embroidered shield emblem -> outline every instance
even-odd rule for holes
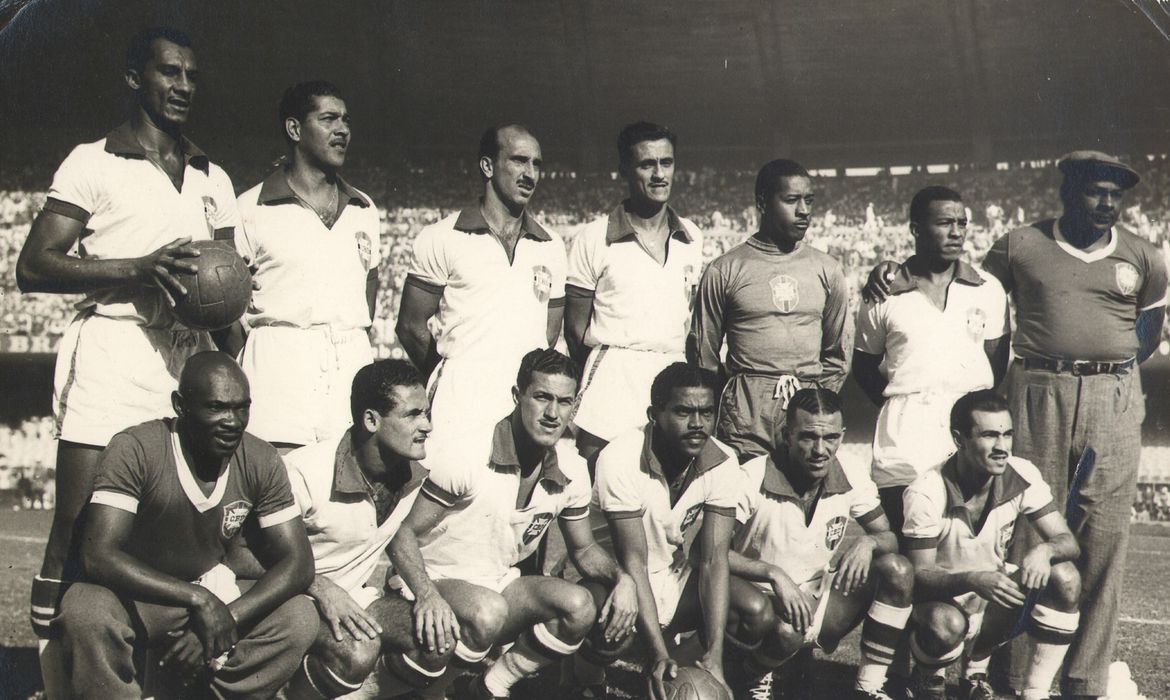
[[[842,516],[838,516],[829,520],[826,524],[826,529],[825,544],[827,549],[834,550],[842,540],[846,529],[847,519]]]
[[[245,519],[250,512],[252,504],[245,500],[237,500],[223,507],[223,513],[221,527],[221,534],[226,539],[232,539],[239,531]]]
[[[526,546],[541,536],[553,518],[552,513],[539,513],[534,516],[533,519],[524,532],[521,539]]]
[[[986,314],[982,309],[976,308],[971,308],[967,314],[967,331],[972,338],[977,340],[983,338],[986,328]]]
[[[205,217],[209,225],[213,226],[218,217],[218,207],[214,199],[209,196],[203,196],[202,199]]]
[[[1131,295],[1137,290],[1139,279],[1139,271],[1130,263],[1123,262],[1115,264],[1115,278],[1118,288],[1123,295]]]
[[[685,534],[688,529],[695,523],[702,509],[703,504],[696,504],[687,510],[680,524],[680,531]]]
[[[796,279],[787,275],[781,275],[771,279],[769,282],[772,294],[772,300],[776,308],[783,313],[791,313],[796,307],[799,301],[799,286]]]
[[[998,534],[997,551],[1001,552],[1006,552],[1010,545],[1013,537],[1015,521],[1010,521],[1001,528]]]
[[[537,265],[532,267],[533,277],[533,292],[538,301],[541,303],[547,302],[550,296],[552,283],[552,276],[550,270],[545,266],[541,265]]]
[[[369,234],[363,231],[359,231],[355,233],[355,239],[359,256],[363,269],[369,269],[372,256],[372,249],[373,243]]]

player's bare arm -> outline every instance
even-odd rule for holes
[[[461,638],[460,626],[454,612],[427,574],[418,541],[418,535],[431,529],[440,521],[446,511],[442,505],[420,495],[415,501],[411,510],[388,546],[387,551],[396,571],[416,597],[413,611],[416,640],[430,651],[448,648]]]
[[[868,582],[871,568],[875,559],[885,554],[897,552],[898,546],[896,537],[890,529],[889,521],[884,513],[862,525],[866,533],[857,538],[840,552],[837,564],[838,572],[833,584],[834,588],[848,595],[859,589]]]
[[[22,292],[81,293],[130,285],[151,285],[162,289],[170,300],[186,294],[186,290],[175,276],[176,273],[197,271],[196,263],[192,259],[198,257],[199,252],[189,247],[190,238],[178,238],[148,255],[138,258],[95,260],[70,255],[69,251],[77,242],[85,226],[86,213],[73,206],[50,199],[33,224],[17,262],[17,283]],[[80,213],[69,215],[56,211],[63,207],[71,207]]]
[[[1063,562],[1076,561],[1080,555],[1079,544],[1059,512],[1053,511],[1032,522],[1032,525],[1044,539],[1026,553],[1021,563],[1020,582],[1027,590],[1042,590],[1047,586],[1053,565]]]
[[[981,571],[949,572],[937,567],[937,551],[932,548],[910,548],[905,553],[915,569],[915,598],[919,600],[946,600],[965,593],[974,592],[987,600],[1005,607],[1018,607],[1024,604],[1025,596],[1021,588],[1010,576],[999,570]]]
[[[998,386],[1006,375],[1010,359],[1010,335],[1006,333],[1001,337],[984,341],[984,352],[987,358],[993,374],[993,386]]]
[[[645,670],[649,695],[652,700],[668,700],[663,680],[676,677],[678,664],[671,660],[663,637],[657,612],[657,607],[649,579],[647,564],[648,548],[640,514],[636,517],[615,517],[607,513],[607,517],[616,552],[623,568],[634,580],[637,591],[638,607],[638,628],[643,640],[650,650],[650,662]]]
[[[135,514],[104,504],[89,504],[85,538],[82,547],[82,563],[88,579],[130,599],[189,610],[191,628],[202,648],[202,662],[206,663],[231,649],[238,639],[237,620],[227,606],[206,588],[177,578],[146,565],[123,550],[133,527]],[[184,657],[184,662],[191,664],[191,659]]]
[[[555,346],[561,334],[566,302],[566,297],[551,298],[548,303],[546,327],[546,338],[550,349]]]
[[[888,383],[887,379],[880,369],[880,365],[885,355],[876,355],[855,349],[853,353],[852,370],[853,376],[868,398],[877,406],[881,407],[885,403],[884,391]]]
[[[894,277],[901,269],[901,265],[896,262],[886,260],[878,263],[870,272],[865,285],[862,290],[863,299],[868,302],[879,303],[885,301],[890,295],[890,283]]]
[[[572,285],[566,285],[566,293],[564,315],[564,334],[570,356],[579,367],[583,367],[588,357],[591,348],[585,344],[585,336],[592,318],[594,301],[594,293],[590,290]]]
[[[767,583],[780,604],[781,616],[799,633],[803,634],[812,621],[815,605],[813,600],[799,588],[783,569],[778,566],[756,559],[751,559],[730,548],[728,556],[730,573],[746,580]]]
[[[622,569],[609,553],[596,542],[588,517],[569,521],[561,520],[560,525],[570,559],[585,578],[604,582],[610,585],[610,593],[599,612],[598,623],[606,625],[604,635],[607,642],[620,642],[627,637],[634,627],[639,610],[637,586],[633,578]]]
[[[316,575],[307,592],[309,596],[314,599],[322,619],[329,625],[330,631],[335,641],[342,642],[347,636],[357,641],[379,639],[382,629],[373,616],[359,606],[352,596],[326,576]]]
[[[291,597],[305,592],[313,581],[314,571],[312,551],[305,532],[303,521],[298,517],[287,521],[260,529],[260,546],[257,557],[266,570],[263,576],[246,592],[229,606],[237,622],[243,626],[249,626],[263,618]]]
[[[704,516],[698,537],[700,542],[700,558],[697,566],[699,578],[699,598],[703,615],[706,649],[699,663],[723,683],[723,644],[729,604],[729,572],[728,555],[734,523],[734,517],[708,510]]]
[[[438,312],[442,293],[425,289],[416,284],[411,284],[409,278],[404,286],[395,330],[399,340],[411,361],[426,377],[438,363],[439,359],[435,340],[427,325],[427,321]]]

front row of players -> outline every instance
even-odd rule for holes
[[[597,543],[588,518],[592,488],[584,460],[562,438],[579,385],[575,363],[552,349],[526,354],[513,389],[514,412],[426,470],[420,467],[430,426],[424,381],[407,362],[379,361],[357,372],[351,398],[353,426],[341,437],[286,454],[287,471],[273,447],[245,433],[250,400],[247,379],[228,355],[206,351],[188,360],[173,399],[177,418],[148,422],[117,435],[103,454],[82,548],[87,581],[69,588],[58,621],[76,698],[141,698],[144,688],[161,697],[183,694],[158,688],[209,684],[220,697],[441,697],[453,682],[457,698],[508,697],[515,683],[570,655],[601,666],[621,656],[644,658],[649,697],[664,700],[681,658],[690,657],[742,698],[760,678],[810,646],[830,652],[859,623],[862,627],[857,696],[881,698],[896,651],[908,645],[916,661],[914,686],[923,697],[944,697],[943,669],[963,657],[967,697],[987,697],[985,662],[993,648],[1025,631],[1031,643],[1024,698],[1045,698],[1078,623],[1077,544],[1034,465],[1011,455],[1012,421],[1005,401],[989,390],[960,397],[950,415],[957,452],[906,488],[902,537],[892,532],[870,475],[836,459],[844,431],[837,394],[817,387],[799,390],[776,425],[771,452],[742,463],[713,436],[718,388],[713,373],[678,362],[653,380],[647,425],[615,439],[597,456],[596,495],[609,525],[616,557]],[[555,519],[579,577],[556,578],[531,569],[532,556]],[[1019,514],[1043,537],[1016,569],[1004,561]],[[366,585],[385,549],[395,569],[384,590]],[[254,557],[231,548],[248,520]],[[846,539],[847,520],[856,520],[865,534]]]

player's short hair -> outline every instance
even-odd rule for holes
[[[624,127],[619,134],[617,141],[617,147],[619,158],[619,165],[623,167],[628,166],[633,156],[635,146],[640,143],[649,141],[668,140],[672,146],[677,146],[677,136],[668,127],[645,121],[638,121]]]
[[[285,128],[286,119],[292,118],[302,122],[315,107],[315,98],[329,96],[344,100],[337,86],[330,82],[322,80],[314,80],[297,83],[285,90],[279,103],[278,114],[281,133],[287,142],[292,143]]]
[[[676,389],[683,388],[709,388],[716,397],[719,392],[719,380],[717,375],[709,370],[682,362],[675,362],[663,369],[653,380],[650,394],[650,401],[652,408],[660,410],[666,407]]]
[[[813,415],[831,415],[842,412],[842,405],[838,394],[828,389],[817,387],[810,387],[797,390],[788,403],[785,416],[786,425],[791,426],[794,422],[798,410]]]
[[[188,35],[180,30],[167,26],[158,26],[144,29],[135,34],[128,43],[126,55],[126,68],[141,71],[145,68],[146,63],[153,57],[153,42],[157,39],[162,39],[185,48],[192,48],[192,43]]]
[[[755,183],[755,199],[757,203],[765,201],[779,189],[780,179],[787,177],[809,177],[808,171],[800,164],[795,161],[787,159],[776,159],[766,164],[759,170]]]
[[[968,436],[974,424],[973,414],[977,411],[991,413],[1010,412],[1009,405],[1005,397],[990,388],[967,393],[958,399],[953,406],[950,413],[950,428],[963,436]]]
[[[531,130],[526,126],[521,123],[512,123],[504,123],[493,126],[484,131],[480,140],[477,161],[485,157],[493,161],[498,157],[500,150],[499,134],[503,130],[509,128],[513,128],[532,136]]]
[[[551,375],[561,375],[571,378],[576,382],[580,380],[577,365],[567,356],[552,348],[537,348],[525,354],[521,361],[516,380],[516,385],[520,392],[524,392],[531,384],[535,373],[539,373]]]
[[[364,366],[356,372],[351,385],[350,403],[352,420],[355,426],[361,424],[361,417],[365,410],[373,409],[383,416],[389,413],[395,406],[393,398],[393,387],[425,386],[425,380],[415,367],[405,360],[383,359]]]
[[[931,203],[938,201],[963,203],[962,196],[956,190],[940,185],[933,185],[924,188],[917,192],[912,199],[909,208],[909,222],[922,224],[929,214]]]

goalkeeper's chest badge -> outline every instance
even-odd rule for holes
[[[1132,264],[1125,262],[1115,264],[1115,278],[1117,286],[1121,293],[1126,296],[1131,295],[1137,290],[1139,279],[1139,272]]]

